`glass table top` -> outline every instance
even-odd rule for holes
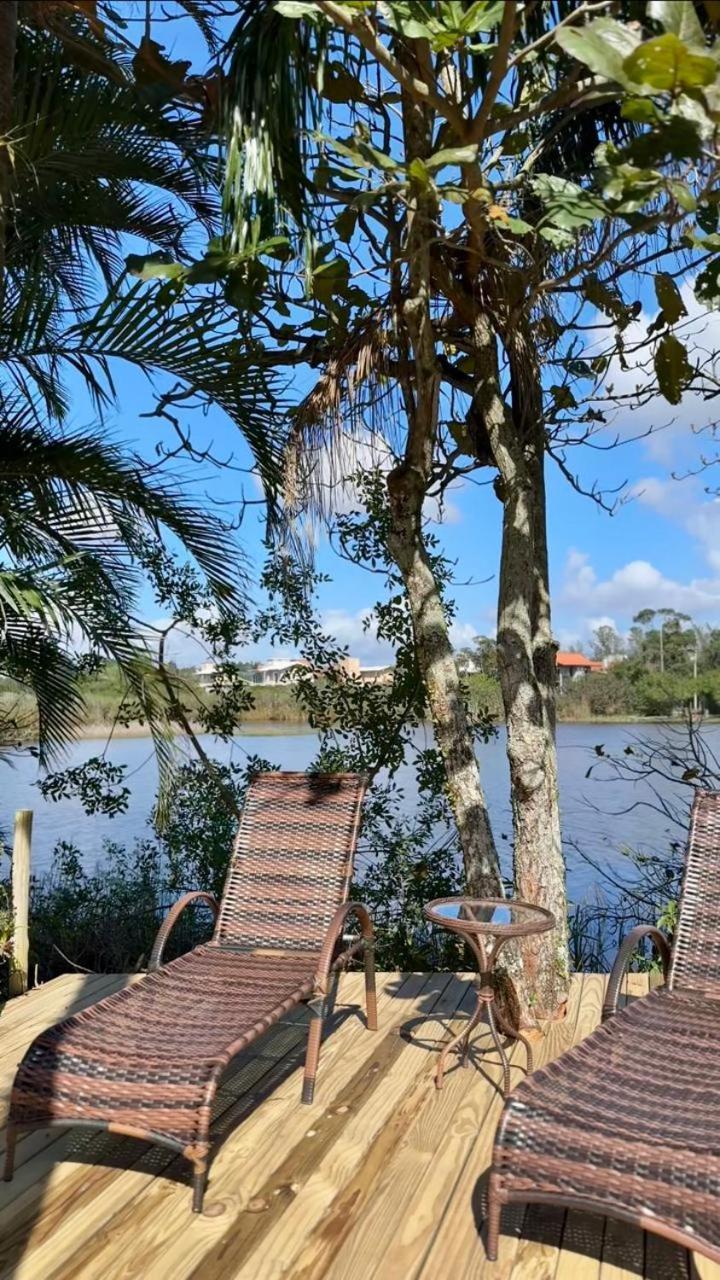
[[[508,933],[541,932],[554,926],[554,920],[551,914],[544,909],[531,904],[509,900],[456,897],[458,898],[436,900],[425,905],[425,915],[433,922],[469,932],[496,934]]]

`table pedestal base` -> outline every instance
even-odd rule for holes
[[[446,1044],[440,1054],[437,1065],[435,1078],[436,1088],[442,1090],[447,1059],[452,1052],[459,1051],[461,1056],[461,1065],[466,1068],[468,1060],[471,1035],[478,1025],[486,1018],[494,1044],[500,1056],[503,1070],[503,1096],[507,1097],[510,1091],[510,1065],[499,1030],[506,1036],[521,1042],[525,1049],[527,1057],[527,1074],[533,1071],[533,1059],[531,1046],[527,1038],[509,1024],[497,1007],[492,986],[484,982],[477,987],[475,1008],[466,1027]]]

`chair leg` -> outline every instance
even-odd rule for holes
[[[204,1197],[207,1184],[208,1174],[208,1166],[207,1157],[197,1159],[193,1162],[194,1170],[192,1182],[193,1188],[193,1194],[192,1209],[194,1213],[202,1214]]]
[[[12,1180],[14,1171],[14,1162],[17,1132],[12,1124],[8,1124],[6,1131],[6,1151],[4,1171],[4,1181],[9,1182]]]
[[[492,1173],[491,1175],[488,1188],[488,1209],[486,1229],[486,1252],[489,1261],[496,1261],[498,1254],[502,1204],[494,1190]]]
[[[366,996],[366,1010],[367,1028],[374,1031],[378,1029],[375,975],[374,944],[366,942],[364,953],[365,986]]]
[[[315,1083],[319,1058],[325,1013],[325,1002],[321,998],[308,1003],[312,1014],[309,1028],[306,1058],[301,1100],[303,1104],[309,1104],[313,1102]]]

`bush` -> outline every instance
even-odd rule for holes
[[[168,890],[161,849],[151,841],[138,842],[131,852],[109,841],[104,845],[104,865],[91,872],[83,868],[77,847],[62,841],[55,850],[52,872],[31,884],[31,971],[36,965],[41,981],[76,968],[100,972],[133,972],[146,964],[159,923],[175,895]],[[178,955],[208,935],[208,923],[188,912],[173,934],[168,954]]]

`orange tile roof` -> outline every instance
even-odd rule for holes
[[[568,666],[585,667],[590,670],[603,670],[602,662],[590,659],[578,652],[571,652],[558,651],[556,658],[556,664],[563,667]]]

